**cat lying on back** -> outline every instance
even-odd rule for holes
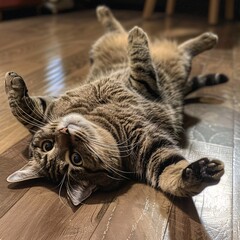
[[[31,179],[46,177],[55,182],[61,182],[66,185],[67,193],[73,204],[78,205],[96,190],[110,190],[114,189],[127,179],[132,178],[146,183],[153,187],[169,194],[182,197],[195,195],[201,192],[205,187],[218,183],[224,172],[224,166],[221,161],[204,158],[190,164],[180,153],[178,145],[181,140],[178,137],[182,130],[184,96],[204,86],[219,84],[227,81],[226,76],[211,74],[188,80],[192,58],[204,51],[213,48],[217,41],[217,36],[211,33],[205,33],[179,45],[169,41],[150,43],[146,34],[140,27],[134,27],[130,32],[126,32],[107,7],[102,6],[97,8],[97,16],[107,32],[93,46],[90,53],[91,67],[87,83],[56,98],[52,97],[29,97],[27,88],[23,80],[17,73],[7,72],[5,84],[11,110],[13,114],[33,135],[29,146],[30,160],[24,167],[7,177],[7,182],[19,182]]]

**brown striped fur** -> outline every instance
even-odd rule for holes
[[[217,41],[217,36],[211,33],[205,33],[180,45],[166,40],[152,43],[148,39],[147,34],[141,29],[135,26],[128,34],[106,6],[97,7],[97,17],[107,31],[93,46],[90,52],[91,69],[86,84],[70,91],[56,98],[44,97],[30,97],[23,79],[17,74],[13,72],[6,73],[6,92],[8,96],[11,110],[18,120],[26,126],[33,134],[33,138],[30,144],[30,160],[28,164],[8,177],[8,182],[18,182],[33,178],[46,177],[52,180],[66,185],[68,195],[74,205],[78,205],[95,190],[112,190],[128,179],[133,178],[146,183],[157,189],[176,196],[192,196],[199,193],[207,186],[218,183],[224,172],[224,164],[218,160],[201,159],[191,164],[181,155],[178,148],[179,134],[182,130],[182,116],[184,97],[188,94],[203,86],[221,83],[227,80],[225,76],[208,75],[188,80],[192,58],[200,53],[213,47]]]

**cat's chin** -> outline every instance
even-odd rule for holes
[[[76,113],[71,113],[63,117],[62,118],[58,125],[57,130],[62,130],[60,129],[66,128],[70,125],[72,126],[76,126],[80,127],[80,126],[84,127],[88,127],[93,124],[85,118],[80,114]]]
[[[89,121],[80,114],[76,113],[72,113],[62,117],[62,118],[59,122],[59,123],[56,129],[57,131],[68,135],[73,136],[78,132],[80,133],[81,132],[86,134],[86,136],[95,137],[98,135],[97,132],[97,130],[99,127],[93,123]]]

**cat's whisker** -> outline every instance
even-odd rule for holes
[[[120,148],[122,144],[123,145],[127,143],[128,143],[128,142],[130,138],[127,138],[126,140],[120,143],[113,144],[109,144],[108,147],[113,147],[120,146]],[[84,139],[82,140],[88,139],[92,141],[97,140],[93,138],[90,137],[92,136],[85,135],[81,132],[78,132],[79,135],[80,133],[79,138],[80,136]],[[125,147],[124,145],[123,147]]]
[[[112,171],[116,174],[123,178],[128,179],[129,179],[129,178],[119,173],[119,169],[114,168],[112,165],[108,164],[106,160],[104,162],[102,159],[96,151],[89,146],[86,147],[90,148],[91,151],[100,159],[101,159],[102,163],[103,161],[105,165]]]
[[[82,133],[76,131],[75,134],[78,138],[80,138],[83,142],[88,143],[93,143],[103,148],[106,147],[107,150],[114,153],[114,152],[118,154],[115,156],[119,156],[119,153],[125,153],[131,151],[135,148],[134,144],[131,150],[128,146],[121,146],[123,143],[114,145],[115,144],[109,145],[107,146],[88,136],[82,136]],[[131,152],[127,155],[122,155],[122,157],[126,157],[131,155]],[[127,139],[125,142],[126,142],[129,140]],[[120,147],[121,149],[118,148],[120,146]],[[123,149],[126,148],[126,150]],[[117,147],[117,150],[116,148]]]
[[[35,113],[36,117],[40,117],[38,118],[43,119],[44,115],[40,108],[40,107],[37,103],[35,106],[31,100],[30,102],[25,99],[27,98],[24,98],[24,101],[26,105],[28,108],[29,109]],[[54,119],[49,116],[47,116],[46,120],[51,123],[53,120]],[[31,117],[33,118],[32,115]],[[38,119],[33,119],[36,120]],[[30,105],[31,103],[31,107]]]
[[[48,121],[47,122],[51,123],[51,124],[55,122],[56,121],[56,117],[53,116],[52,112],[49,112],[48,114],[44,116],[46,118],[44,119]]]
[[[123,179],[112,177],[114,176],[107,175],[108,177],[114,180],[122,181]],[[106,170],[107,170],[107,169],[106,168]]]
[[[31,110],[35,112],[33,113],[35,113],[37,117],[43,118],[43,113],[41,113],[41,112],[38,105],[37,106],[33,105],[32,101],[30,101],[31,106],[29,105],[29,101],[26,100],[26,98],[24,98],[24,102],[25,102],[27,107]]]
[[[45,166],[42,166],[36,173],[38,174],[39,173],[43,170]]]
[[[23,116],[28,119],[29,118],[33,120],[35,124],[37,124],[41,126],[45,125],[43,124],[44,123],[39,120],[30,115],[25,111],[24,112],[24,108],[23,110],[20,105],[16,102],[17,108],[15,109],[20,110],[19,113],[24,113],[26,116]],[[20,114],[22,115],[24,114]]]
[[[126,173],[130,174],[128,173],[133,173],[135,172],[130,172],[122,170],[115,168],[109,164],[108,165],[107,161],[103,161],[110,169],[111,167],[111,170],[116,172]],[[102,157],[100,157],[96,150],[92,148],[89,144],[85,143],[85,146],[91,151],[100,159],[102,159]],[[75,135],[79,137],[78,131],[77,133],[76,131]],[[131,154],[130,152],[129,154],[124,156],[125,157],[130,156]],[[119,154],[115,156],[115,157],[119,158]],[[122,177],[126,177],[122,175],[120,175],[119,173],[117,174],[121,176]],[[114,155],[111,155],[111,157],[114,157]],[[123,157],[122,155],[121,157]]]
[[[110,153],[111,153],[111,156],[119,156],[120,153],[121,155],[121,157],[127,157],[131,156],[132,152],[132,150],[134,150],[135,147],[132,148],[132,149],[128,149],[124,151],[118,151],[114,149],[110,149],[106,147],[108,146],[101,145],[97,143],[91,142],[94,144],[98,147],[99,147],[106,150]],[[117,155],[114,155],[115,154]]]
[[[17,115],[18,119],[32,126],[38,128],[34,130],[32,129],[31,128],[31,132],[34,133],[38,131],[38,129],[43,127],[45,125],[40,125],[36,123],[34,122],[36,121],[31,121],[19,111],[17,110],[18,111]]]
[[[56,117],[51,110],[48,114],[49,114],[49,116],[53,121],[54,122],[56,118]]]
[[[78,182],[79,180],[80,179],[76,179],[71,173],[71,171],[68,176],[70,176],[74,181]],[[70,181],[69,180],[69,182],[70,182]]]
[[[58,194],[59,198],[61,202],[64,206],[67,206],[66,203],[64,203],[61,196],[61,192],[63,185],[64,184],[67,173],[65,173],[60,183],[60,186]]]
[[[125,179],[129,180],[130,178],[123,175],[119,173],[118,169],[113,168],[112,166],[106,163],[105,163],[108,168],[109,169],[105,169],[108,170],[109,172],[109,170],[114,173],[120,177],[123,177],[121,178]]]
[[[35,115],[38,115],[42,120],[45,116],[45,120],[46,120],[50,123],[54,121],[54,118],[52,114],[50,112],[50,115],[44,115],[39,106],[40,105],[34,106],[33,105],[31,101],[31,103],[33,108],[32,108],[29,106],[27,101],[25,100],[26,103],[29,108],[35,111],[36,110],[35,114],[36,112],[37,114]]]
[[[93,155],[94,153],[96,157],[97,156],[102,162],[104,162],[105,165],[112,171],[116,174],[120,176],[121,177],[128,179],[130,178],[125,177],[125,176],[120,174],[117,170],[118,169],[115,169],[110,165],[106,162],[108,161],[103,161],[102,159],[97,152],[88,145],[85,146],[88,148],[91,152],[92,150]]]
[[[129,138],[127,139],[123,142],[119,144],[115,143],[117,144],[111,144],[107,145],[108,149],[112,147],[115,149],[116,149],[116,147],[126,148],[128,151],[128,147],[126,146],[120,146],[126,143],[128,143],[128,142],[130,138]],[[101,142],[97,141],[97,139],[95,138],[90,137],[92,136],[84,136],[85,138],[89,140],[89,142],[93,142],[103,146],[106,146]],[[82,134],[81,132],[77,132],[79,135],[78,136]]]
[[[126,147],[126,150],[120,150],[120,149],[118,150],[109,148],[109,147],[98,142],[93,140],[91,140],[91,144],[92,143],[104,149],[105,149],[112,154],[112,153],[116,153],[117,155],[114,156],[120,156],[119,155],[120,152],[121,156],[122,157],[128,157],[132,155],[133,153],[133,151],[138,144],[139,143],[135,143],[134,146],[133,144],[129,150],[129,147]],[[121,153],[126,153],[126,155],[122,154]],[[113,156],[115,155],[111,155]]]
[[[34,121],[30,121],[29,118],[28,118],[21,113],[24,112],[25,114],[24,110],[23,110],[20,108],[15,109],[17,110],[17,117],[24,122],[28,123],[29,125],[34,126],[38,128],[44,127],[43,126],[43,124],[37,123]],[[32,119],[34,120],[33,117]]]
[[[121,173],[132,174],[137,173],[133,171],[126,171],[119,169],[118,169],[113,166],[109,164],[107,163],[109,162],[104,162],[107,166],[113,170]]]
[[[92,143],[93,143],[101,147],[105,147],[105,148],[110,150],[112,152],[116,152],[116,153],[129,151],[128,147],[126,146],[125,148],[127,149],[125,150],[122,149],[120,150],[117,145],[114,145],[110,146],[110,149],[109,146],[106,145],[101,143],[101,142],[96,141],[96,140],[91,138],[91,140],[89,137],[89,142]]]
[[[27,113],[18,105],[16,106],[19,106],[15,109],[17,110],[19,119],[23,121],[24,122],[28,123],[29,125],[34,126],[38,128],[43,128],[41,127],[47,128],[51,128],[52,125],[53,127],[58,125],[58,123],[57,122],[53,123],[52,122],[50,126],[46,125],[43,124],[45,123],[38,121],[40,120],[36,119],[32,116]],[[31,130],[32,132],[36,132],[37,130],[35,131]],[[32,121],[29,120],[33,119],[32,120]],[[24,113],[25,115],[22,114]],[[25,116],[26,115],[28,116]]]
[[[19,119],[20,120],[21,120],[26,123],[32,126],[34,126],[38,128],[42,127],[42,125],[40,125],[36,124],[33,120],[32,122],[27,118],[20,112],[17,112],[16,115]]]

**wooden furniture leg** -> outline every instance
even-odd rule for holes
[[[167,15],[172,15],[174,12],[176,1],[177,0],[167,0],[166,11]]]
[[[150,18],[154,10],[155,4],[156,4],[156,0],[145,0],[144,8],[143,13],[143,18],[146,19]]]
[[[234,17],[234,0],[225,0],[225,18],[228,20],[232,20]]]
[[[220,0],[210,0],[209,7],[208,20],[209,24],[216,24],[218,23],[219,15],[218,17],[219,13],[219,6]],[[228,1],[230,0],[225,0]]]

